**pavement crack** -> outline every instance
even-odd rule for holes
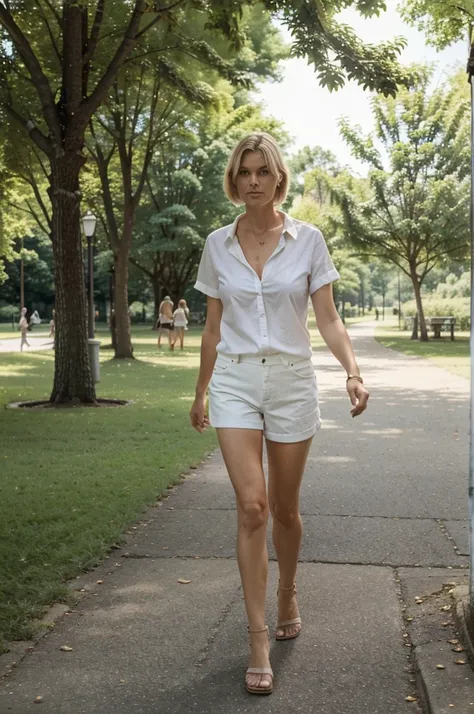
[[[219,631],[224,624],[233,607],[241,598],[242,587],[238,586],[236,593],[222,610],[218,619],[210,629],[210,632],[207,641],[198,654],[195,666],[200,667],[204,666],[208,659],[213,645]]]

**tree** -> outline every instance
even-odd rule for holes
[[[55,264],[57,334],[52,402],[94,402],[95,394],[88,357],[86,317],[86,299],[81,260],[80,208],[81,204],[80,175],[86,160],[84,152],[85,132],[91,118],[102,104],[120,69],[153,29],[159,29],[163,36],[178,23],[184,10],[192,5],[205,14],[209,31],[223,32],[237,51],[241,47],[240,18],[247,3],[237,0],[200,1],[178,0],[170,6],[161,6],[154,0],[132,0],[127,4],[82,0],[1,0],[0,5],[0,24],[3,29],[0,53],[0,120],[17,122],[29,138],[47,158],[49,166],[49,191],[52,207],[52,236]],[[377,46],[362,44],[350,28],[337,21],[337,13],[348,4],[346,0],[330,3],[325,0],[306,5],[296,0],[265,0],[264,7],[281,17],[292,32],[295,54],[307,56],[317,68],[320,81],[334,90],[342,85],[346,78],[354,78],[365,86],[391,95],[407,77],[395,60],[404,42],[400,39]],[[378,14],[384,7],[384,0],[357,0],[353,5],[364,15]],[[209,56],[209,45],[193,43],[191,37],[182,37],[182,51],[195,51]],[[89,8],[94,19],[89,27]],[[44,26],[45,32],[39,34],[37,26]]]
[[[411,278],[417,306],[421,340],[428,339],[421,292],[424,279],[437,264],[448,256],[461,256],[468,247],[469,220],[468,165],[465,148],[469,105],[467,95],[459,102],[459,88],[455,81],[434,91],[430,96],[428,90],[430,70],[419,68],[417,85],[410,89],[401,89],[396,98],[376,98],[372,104],[376,128],[374,136],[364,136],[359,128],[353,129],[345,119],[341,123],[341,132],[355,156],[369,165],[370,197],[362,203],[351,188],[357,183],[342,174],[333,181],[334,195],[342,209],[347,237],[364,252],[396,265]],[[391,169],[385,170],[382,154],[375,145],[377,141],[381,143]]]
[[[375,262],[371,267],[371,286],[374,293],[382,297],[382,319],[385,320],[385,301],[393,271],[392,266],[379,262]]]

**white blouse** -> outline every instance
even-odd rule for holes
[[[207,295],[222,300],[221,338],[216,351],[222,354],[246,354],[253,355],[279,353],[305,358],[312,355],[310,335],[307,325],[309,296],[323,286],[340,278],[334,266],[322,234],[316,227],[283,214],[284,224],[279,243],[265,265],[261,280],[247,261],[236,236],[237,225],[240,215],[231,225],[218,229],[207,238],[202,255],[195,288]]]

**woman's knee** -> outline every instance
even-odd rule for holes
[[[277,521],[285,528],[290,529],[300,520],[300,517],[298,505],[294,504],[282,503],[276,501],[271,503],[271,511],[273,519]]]
[[[268,505],[265,499],[261,498],[238,504],[239,521],[241,525],[246,531],[253,532],[262,527],[266,526],[268,518]]]

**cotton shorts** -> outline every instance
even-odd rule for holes
[[[253,356],[247,355],[226,355],[218,354],[209,388],[209,413],[211,425],[216,428],[234,428],[262,430],[266,438],[274,442],[291,443],[307,440],[312,437],[320,427],[320,415],[316,377],[311,359],[307,358],[302,359],[279,354]]]

